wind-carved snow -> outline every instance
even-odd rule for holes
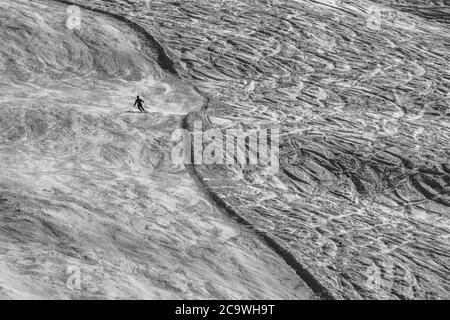
[[[78,10],[56,1],[2,1],[0,5],[0,71],[0,298],[149,298],[213,298],[270,298],[285,299],[310,298],[312,293],[283,260],[265,246],[257,237],[228,218],[211,203],[187,170],[174,166],[170,159],[172,131],[180,127],[184,114],[201,108],[205,99],[170,71],[159,49],[150,37],[135,25],[108,15],[84,9]],[[137,94],[144,98],[147,114],[139,114],[131,107]]]
[[[450,181],[449,144],[449,26],[444,24],[447,7],[424,7],[424,1],[404,2],[347,0],[339,1],[227,1],[223,0],[199,1],[90,1],[80,0],[75,2],[125,16],[152,31],[162,43],[174,62],[178,73],[193,84],[209,101],[206,113],[192,113],[188,120],[203,120],[206,127],[255,129],[276,127],[280,129],[280,172],[274,176],[262,175],[262,168],[218,165],[195,166],[195,171],[216,201],[246,220],[259,235],[264,234],[293,258],[289,261],[318,293],[322,290],[335,298],[448,298],[450,286],[448,274],[449,258],[449,185]],[[148,125],[128,120],[140,130]],[[58,99],[58,92],[47,91]],[[168,127],[166,122],[157,131]],[[17,156],[10,163],[24,158]],[[36,97],[44,93],[37,90]]]
[[[388,1],[216,1],[153,1],[146,4],[142,1],[97,1],[92,5],[116,12],[121,12],[154,30],[174,58],[178,72],[192,81],[202,94],[210,97],[207,114],[192,114],[191,120],[203,119],[206,125],[224,126],[223,122],[208,121],[208,116],[234,121],[234,127],[249,129],[277,127],[281,129],[280,154],[281,168],[277,176],[258,178],[260,168],[231,168],[224,165],[196,166],[196,172],[216,198],[292,254],[309,275],[320,282],[315,290],[323,289],[336,298],[448,298],[449,288],[449,184],[450,180],[449,145],[449,28],[442,17],[447,7],[436,8],[439,22],[429,19],[431,10],[424,10],[409,1],[407,8]],[[244,178],[237,182],[233,178],[236,174]]]

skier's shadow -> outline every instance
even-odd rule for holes
[[[143,113],[147,113],[147,111],[143,112],[137,111],[127,111],[124,113],[140,113],[138,114]]]

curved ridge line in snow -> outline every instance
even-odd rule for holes
[[[200,181],[206,192],[214,201],[218,207],[224,210],[229,216],[233,218],[242,225],[256,233],[276,254],[280,256],[313,291],[316,294],[322,299],[332,300],[336,299],[324,285],[299,262],[291,252],[282,246],[275,240],[264,232],[257,229],[241,215],[230,206],[215,192],[205,184],[199,175],[194,165],[192,165],[193,170],[190,172]],[[167,54],[164,48],[148,30],[136,23],[122,16],[117,14],[70,1],[66,0],[52,0],[54,1],[69,5],[75,5],[81,8],[113,17],[125,23],[138,33],[144,35],[149,42],[157,49],[158,55],[158,63],[162,69],[171,73],[181,78],[174,66],[174,62]],[[197,93],[204,97],[206,101],[201,111],[205,116],[207,112],[207,107],[211,101],[211,98],[201,93],[196,86],[191,84]],[[186,129],[188,128],[188,115],[184,118],[182,126]]]
[[[277,242],[265,232],[258,229],[218,195],[216,191],[204,183],[201,175],[196,169],[196,164],[186,165],[192,168],[192,172],[203,187],[210,198],[215,202],[218,207],[222,209],[232,218],[242,225],[249,229],[262,239],[275,253],[281,257],[312,290],[316,294],[322,299],[327,300],[337,300],[337,298],[310,272],[298,261],[292,253]],[[197,112],[191,112],[183,119],[183,128],[189,131],[189,117],[195,114]],[[206,116],[207,110],[202,110],[200,115],[208,117]]]
[[[77,6],[86,10],[103,14],[117,19],[126,24],[139,34],[144,35],[146,41],[150,42],[152,47],[156,48],[158,54],[158,58],[157,62],[162,69],[168,72],[178,76],[178,74],[174,66],[173,61],[169,57],[164,49],[161,45],[155,38],[152,34],[143,27],[133,21],[129,20],[122,16],[114,13],[91,7],[81,4],[66,0],[51,0],[68,5],[72,5]]]

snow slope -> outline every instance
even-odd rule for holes
[[[179,127],[184,114],[200,109],[205,101],[191,86],[181,81],[174,73],[154,39],[136,25],[111,16],[81,9],[81,29],[67,29],[67,5],[54,1],[0,0],[0,7],[0,111],[0,299],[134,298],[141,299],[168,298],[271,298],[286,299],[311,297],[311,292],[283,260],[263,244],[259,238],[230,219],[213,206],[187,170],[172,165],[170,158],[170,134]],[[131,106],[137,93],[143,97],[148,114],[137,114]]]
[[[153,30],[175,62],[178,73],[189,80],[210,100],[207,111],[190,117],[221,129],[242,128],[247,131],[276,127],[280,129],[280,171],[274,176],[266,175],[260,167],[238,167],[219,165],[198,165],[195,169],[207,188],[219,202],[244,219],[257,230],[271,238],[284,251],[286,260],[319,292],[325,290],[335,298],[370,299],[431,299],[448,298],[450,290],[449,221],[450,143],[449,110],[449,26],[444,18],[448,5],[437,8],[423,1],[408,2],[408,11],[399,1],[327,0],[268,0],[148,1],[138,0],[116,1],[78,1],[113,12],[119,12]]]

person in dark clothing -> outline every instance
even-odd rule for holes
[[[145,102],[141,99],[140,98],[138,95],[134,104],[134,106],[138,105],[137,106],[139,110],[139,111],[144,112],[145,112],[145,109],[144,109],[142,104]]]

